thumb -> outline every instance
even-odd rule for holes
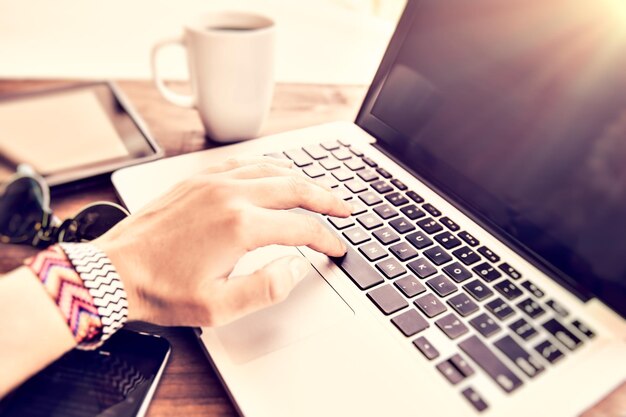
[[[233,277],[226,280],[220,294],[220,316],[227,322],[232,321],[242,316],[283,301],[298,283],[303,280],[311,268],[311,264],[302,256],[287,256],[274,260],[250,275]]]

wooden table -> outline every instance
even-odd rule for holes
[[[136,324],[139,328],[163,335],[172,343],[172,356],[148,412],[149,417],[164,416],[237,416],[236,412],[217,376],[210,366],[191,329],[180,327],[164,328],[146,324]],[[264,135],[334,120],[353,120],[366,90],[366,86],[333,86],[278,84],[270,115],[261,133]],[[148,125],[153,135],[169,156],[195,151],[211,147],[205,140],[201,123],[195,111],[176,107],[165,102],[150,82],[140,81],[123,81],[118,83]],[[52,208],[60,218],[69,217],[87,203],[100,200],[118,201],[109,180],[76,187],[53,195]],[[584,417],[626,416],[626,382],[603,401],[585,413]],[[35,252],[30,248],[0,244],[0,274],[19,266],[23,259]],[[14,92],[29,91],[68,84],[62,81],[0,81],[0,95]]]

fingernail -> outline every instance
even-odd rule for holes
[[[290,264],[290,268],[294,283],[297,283],[304,279],[310,270],[310,263],[305,259],[301,257],[291,259]]]
[[[351,214],[353,210],[353,207],[349,202],[343,201],[343,204],[347,211]]]

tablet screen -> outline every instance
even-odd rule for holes
[[[157,151],[147,139],[127,110],[107,83],[94,84],[41,93],[29,94],[0,100],[0,161],[6,174],[13,172],[18,164],[27,163],[43,176],[48,177],[71,172],[78,172],[85,168],[95,168],[154,155]]]

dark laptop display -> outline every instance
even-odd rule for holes
[[[380,67],[357,119],[357,124],[378,138],[378,144],[427,182],[453,198],[459,206],[472,212],[483,224],[535,259],[544,270],[567,284],[583,298],[593,294],[626,317],[626,143],[626,2],[622,0],[573,1],[569,0],[420,0],[410,1],[394,38],[404,38],[404,42],[393,42]]]

